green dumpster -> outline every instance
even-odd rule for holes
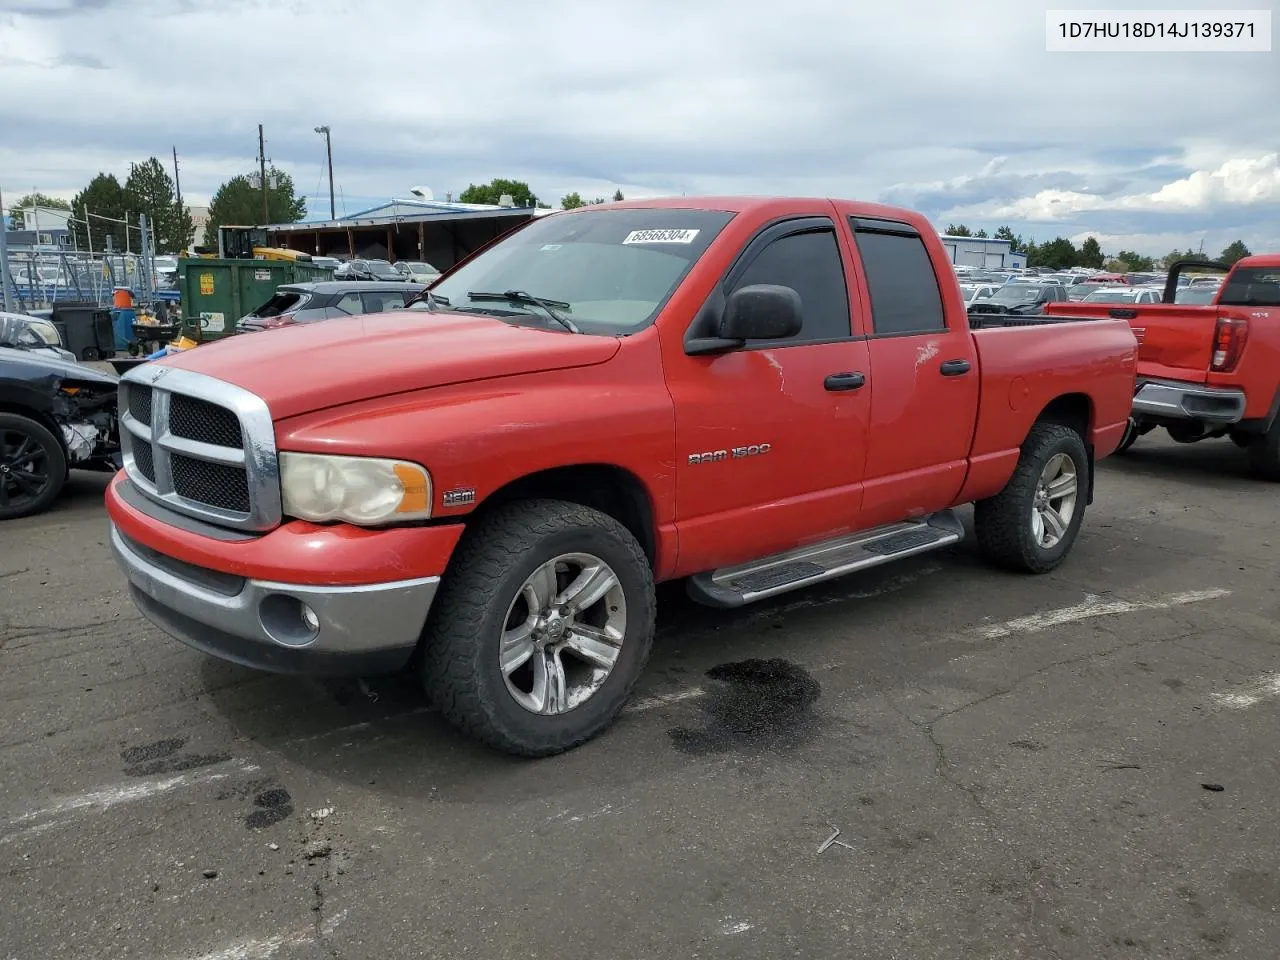
[[[332,269],[302,261],[229,259],[183,258],[179,260],[178,275],[185,335],[202,342],[234,334],[239,320],[268,300],[282,284],[328,280],[332,278]]]

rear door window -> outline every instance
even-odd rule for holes
[[[349,315],[358,315],[364,313],[364,306],[361,300],[359,293],[353,292],[342,295],[334,305],[336,309],[341,311]]]
[[[873,331],[878,336],[936,333],[946,330],[945,314],[936,274],[922,239],[913,227],[891,221],[874,221],[863,218],[850,218],[870,295]]]
[[[400,291],[374,291],[361,294],[365,307],[365,312],[372,313],[399,310],[403,309],[405,304],[405,294]]]

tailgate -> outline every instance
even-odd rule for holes
[[[1138,376],[1206,383],[1212,358],[1213,340],[1219,312],[1215,306],[1163,304],[1126,305],[1073,303],[1049,304],[1046,313],[1068,313],[1081,316],[1109,317],[1127,320],[1138,342]]]

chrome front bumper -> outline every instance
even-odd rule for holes
[[[1246,404],[1245,394],[1238,389],[1213,387],[1169,381],[1151,380],[1140,382],[1133,399],[1132,408],[1133,415],[1186,420],[1219,424],[1233,424],[1243,419]]]
[[[251,667],[276,672],[321,675],[371,675],[399,670],[407,663],[418,642],[440,581],[435,577],[359,586],[311,586],[242,578],[196,567],[159,554],[123,536],[113,523],[110,530],[112,548],[128,580],[134,602],[147,619],[181,641],[204,652]]]

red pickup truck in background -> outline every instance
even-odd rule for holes
[[[1163,426],[1175,441],[1185,443],[1226,436],[1248,451],[1253,469],[1261,478],[1280,482],[1280,255],[1247,256],[1232,265],[1181,260],[1171,266],[1161,304],[1127,306],[1081,303],[1048,305],[1045,313],[1125,319],[1131,326],[1140,345],[1130,427],[1119,449],[1125,450],[1144,434]],[[1175,304],[1179,275],[1188,270],[1218,269],[1228,272],[1212,304]]]
[[[593,737],[620,711],[649,653],[655,618],[654,582],[683,578],[695,600],[728,608],[953,543],[965,534],[953,507],[974,502],[977,543],[993,563],[1034,574],[1056,568],[1072,547],[1094,490],[1093,465],[1121,442],[1133,393],[1136,340],[1125,322],[1064,317],[985,317],[973,332],[942,244],[923,216],[896,208],[825,199],[677,199],[596,206],[534,219],[451,269],[407,311],[264,331],[137,367],[121,381],[124,468],[107,490],[112,544],[140,611],[178,639],[209,653],[268,671],[363,674],[415,667],[447,720],[496,748],[532,757],[560,752]]]

